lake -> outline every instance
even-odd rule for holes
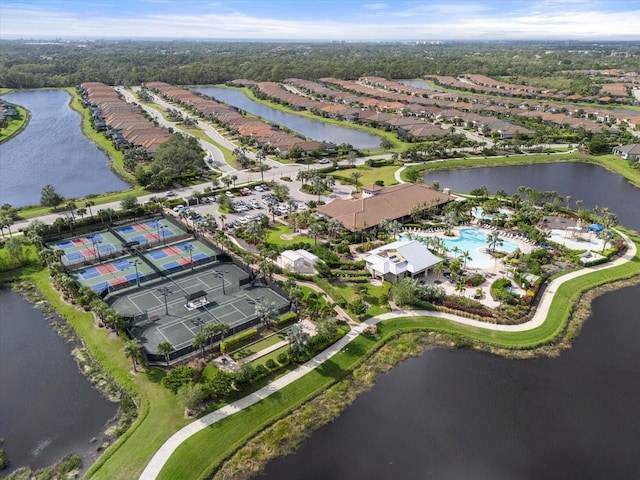
[[[41,188],[48,184],[53,185],[57,192],[68,198],[76,198],[88,195],[128,189],[129,185],[117,177],[109,168],[107,156],[85,137],[80,128],[81,116],[69,106],[70,95],[62,90],[14,91],[3,96],[4,100],[22,106],[30,111],[31,118],[26,128],[19,134],[0,145],[0,159],[2,171],[0,178],[0,204],[8,203],[16,207],[40,204]]]
[[[427,173],[424,177],[425,184],[430,184],[435,180],[440,181],[440,188],[449,188],[453,191],[466,192],[485,185],[492,194],[501,189],[506,191],[509,195],[517,193],[519,186],[527,186],[542,191],[555,191],[564,197],[568,195],[572,197],[571,204],[575,209],[575,200],[583,200],[582,208],[591,209],[595,206],[608,207],[618,215],[620,224],[640,231],[640,190],[619,174],[613,173],[597,165],[577,162],[565,162],[561,163],[547,163],[486,168],[481,168],[439,171]]]
[[[404,362],[380,377],[372,390],[360,396],[337,420],[313,433],[294,454],[271,461],[259,480],[332,479],[442,479],[461,480],[603,478],[618,479],[639,478],[640,458],[638,454],[640,381],[640,316],[633,312],[640,312],[640,285],[604,294],[593,302],[592,313],[570,350],[562,352],[558,358],[512,360],[469,350],[436,349]],[[620,223],[640,230],[640,191],[620,176],[590,164],[564,163],[433,172],[425,176],[425,183],[437,180],[456,191],[466,191],[485,184],[491,192],[501,189],[513,194],[521,184],[541,190],[554,190],[584,201],[584,206],[608,206],[619,215]]]
[[[285,127],[313,140],[329,142],[338,145],[347,143],[358,149],[373,149],[379,147],[381,138],[375,135],[353,129],[338,126],[284,112],[256,102],[247,97],[242,91],[218,87],[192,87],[191,91],[201,93],[220,101]]]
[[[108,401],[80,372],[71,354],[72,346],[60,337],[48,324],[41,311],[30,304],[19,294],[7,289],[0,289],[0,436],[5,439],[2,445],[11,463],[9,471],[21,466],[36,468],[50,466],[72,452],[82,455],[85,466],[93,461],[98,443],[92,444],[88,441],[95,437],[100,437],[107,423],[117,413],[117,404]]]
[[[640,318],[628,313],[640,311],[640,287],[636,286],[609,293],[594,301],[593,312],[571,349],[552,359],[510,360],[475,351],[437,349],[406,361],[380,377],[372,390],[360,396],[336,421],[323,427],[306,440],[295,454],[270,461],[260,480],[330,479],[335,480],[365,479],[369,480],[410,479],[492,480],[497,479],[565,480],[570,478],[615,479],[639,478],[638,439],[640,435],[640,417],[637,413],[640,396]]]

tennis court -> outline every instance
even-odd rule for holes
[[[78,270],[69,274],[81,286],[87,286],[98,293],[101,294],[105,292],[139,284],[152,276],[154,272],[151,267],[147,265],[143,262],[133,257],[125,257],[114,261]]]
[[[144,253],[145,258],[156,266],[160,270],[170,273],[179,272],[197,265],[210,262],[215,261],[219,252],[217,252],[198,240],[192,240],[148,251]]]
[[[113,295],[109,302],[113,308],[125,317],[134,318],[133,335],[141,340],[148,353],[156,353],[158,343],[168,340],[177,350],[192,345],[194,336],[208,323],[223,323],[229,326],[231,332],[243,330],[243,325],[254,320],[257,302],[271,301],[276,309],[284,308],[289,305],[288,300],[264,286],[253,286],[249,283],[249,275],[237,266],[225,263],[215,265],[205,271],[196,272],[182,278],[152,282],[133,292]],[[189,308],[189,296],[196,296],[206,301],[196,308]]]
[[[174,241],[172,237],[186,233],[175,225],[163,219],[159,219],[118,227],[114,231],[127,242],[137,242],[141,244],[152,243],[161,243],[165,244]]]
[[[118,246],[122,244],[113,234],[107,231],[103,231],[90,235],[61,240],[57,242],[49,243],[47,247],[58,249],[63,251],[62,262],[66,266],[89,261],[101,261],[103,257],[107,257],[118,252]]]

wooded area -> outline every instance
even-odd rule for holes
[[[450,75],[470,73],[509,77],[539,77],[542,84],[547,76],[550,81],[557,82],[557,72],[603,68],[617,68],[636,71],[640,70],[640,46],[636,43],[521,42],[503,43],[452,43],[438,44],[378,43],[293,43],[154,41],[93,41],[37,42],[18,40],[0,42],[0,86],[10,88],[67,87],[90,81],[97,81],[112,85],[136,85],[149,81],[162,81],[177,85],[200,84],[217,84],[240,78],[247,78],[257,81],[279,81],[293,77],[315,80],[330,76],[345,79],[354,79],[364,75],[374,75],[392,79],[417,78],[427,74]],[[577,94],[585,87],[578,82],[574,84]]]

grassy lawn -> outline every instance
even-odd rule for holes
[[[30,116],[29,112],[25,108],[16,105],[16,110],[20,113],[20,118],[13,120],[6,126],[0,129],[0,143],[6,141],[18,133],[26,126]]]
[[[343,170],[339,170],[332,174],[336,180],[340,181],[346,179],[348,184],[353,184],[351,177],[351,175],[355,170],[362,174],[358,181],[359,185],[371,185],[377,180],[383,180],[385,186],[393,185],[398,183],[395,177],[395,173],[399,167],[397,166],[387,166],[376,168],[365,165],[362,165],[357,167]]]
[[[248,357],[276,344],[285,339],[285,335],[279,333],[271,335],[256,342],[241,348],[233,352],[230,356],[235,360],[239,360]]]
[[[598,164],[608,170],[622,175],[635,185],[640,187],[640,171],[631,168],[628,162],[614,155],[593,156],[576,153],[549,155],[544,154],[536,155],[512,155],[508,157],[479,157],[433,162],[410,166],[401,172],[401,178],[405,181],[409,181],[410,177],[408,176],[411,171],[423,172],[445,170],[490,167],[540,163],[551,163],[572,161]]]
[[[289,226],[277,223],[270,227],[267,234],[266,242],[273,245],[282,246],[286,246],[302,242],[311,244],[315,241],[312,238],[302,235],[297,234],[290,239],[284,239],[280,237],[283,235],[292,235],[292,230]]]
[[[633,261],[621,266],[589,274],[562,285],[554,299],[551,311],[543,325],[533,330],[524,332],[500,332],[458,325],[446,320],[430,317],[393,319],[379,324],[377,340],[361,336],[330,360],[298,381],[250,408],[204,430],[187,440],[168,461],[159,478],[166,479],[176,478],[181,475],[190,478],[204,478],[229,455],[256,432],[283,416],[291,409],[319,393],[344,376],[379,346],[397,334],[425,329],[469,337],[491,344],[512,349],[528,349],[548,344],[564,330],[574,304],[582,291],[622,278],[640,274],[640,257],[636,256]],[[630,233],[637,246],[640,242],[638,234]]]
[[[281,353],[285,353],[288,351],[289,347],[287,344],[269,353],[254,360],[250,363],[255,367],[262,364],[263,366],[267,361],[271,359],[277,362],[277,358]]]

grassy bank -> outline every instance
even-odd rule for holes
[[[513,155],[502,157],[472,157],[468,158],[429,162],[422,164],[409,166],[401,172],[402,181],[409,181],[413,171],[421,174],[443,170],[447,170],[505,166],[541,163],[578,162],[597,164],[610,171],[621,175],[640,188],[640,170],[632,169],[628,162],[614,155],[606,155],[594,156],[577,153],[559,154]]]
[[[20,118],[11,121],[7,126],[2,128],[0,135],[0,144],[10,139],[14,136],[20,133],[28,124],[30,120],[30,115],[29,111],[22,107],[15,104],[15,107],[19,114]]]
[[[616,280],[640,275],[640,257],[637,253],[632,261],[620,266],[587,274],[562,285],[554,298],[550,313],[543,325],[530,331],[520,332],[501,332],[455,324],[447,320],[431,317],[417,317],[399,318],[382,322],[378,327],[378,336],[374,339],[363,336],[358,337],[349,346],[303,378],[254,406],[200,432],[181,445],[167,463],[159,478],[165,479],[176,478],[181,474],[189,478],[205,478],[220,465],[223,460],[231,455],[251,436],[341,379],[349,375],[351,370],[387,341],[400,334],[423,330],[439,332],[458,338],[469,338],[481,343],[488,349],[497,347],[512,350],[544,347],[556,342],[565,329],[580,296],[585,291]],[[627,232],[636,245],[640,248],[640,238],[635,232]],[[278,449],[278,445],[269,445],[266,447]]]

